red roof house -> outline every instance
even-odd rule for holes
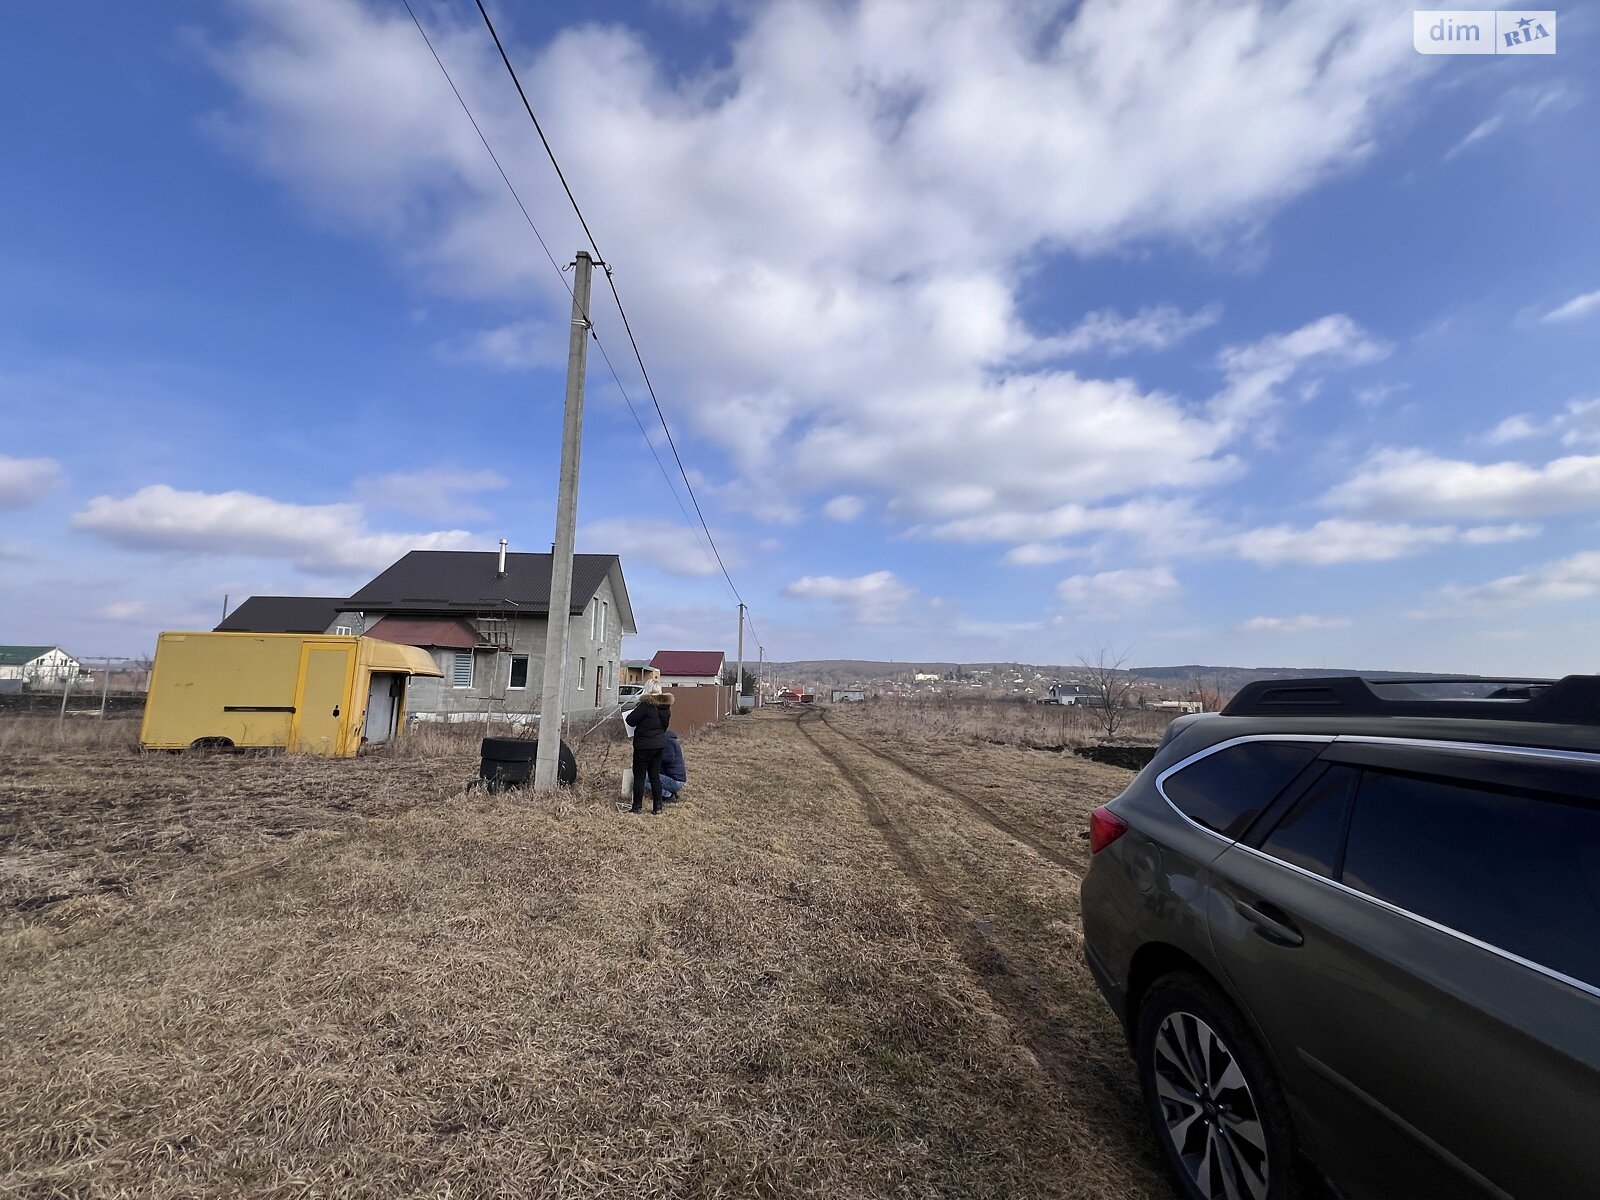
[[[685,651],[663,650],[656,653],[650,665],[660,672],[662,686],[690,686],[719,683],[726,655],[721,651]]]

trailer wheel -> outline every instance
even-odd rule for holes
[[[234,749],[234,744],[231,739],[224,737],[206,737],[195,740],[188,748],[192,751],[202,753],[215,753]]]

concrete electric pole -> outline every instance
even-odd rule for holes
[[[744,670],[744,635],[746,606],[742,601],[739,605],[739,620],[737,644],[737,650],[738,662],[734,698],[734,715],[739,715],[742,711],[742,685]]]
[[[563,708],[566,700],[566,680],[585,377],[590,322],[588,317],[593,261],[588,252],[579,250],[576,255],[561,459],[541,700],[540,734],[535,765],[535,790],[542,792],[558,787]]]

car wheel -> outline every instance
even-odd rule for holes
[[[1235,1008],[1210,984],[1191,974],[1172,974],[1154,983],[1140,1006],[1135,1047],[1143,1098],[1156,1136],[1182,1195],[1192,1200],[1289,1200],[1300,1195],[1291,1125],[1281,1091],[1260,1046]]]

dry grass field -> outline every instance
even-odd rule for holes
[[[1087,811],[1125,785],[1128,773],[1060,754],[892,723],[864,707],[803,714],[770,712],[709,728],[687,739],[688,797],[658,818],[617,812],[612,793],[625,748],[598,734],[581,746],[581,784],[555,798],[467,793],[476,743],[434,733],[401,752],[339,762],[283,757],[138,755],[126,729],[72,734],[67,745],[0,727],[0,1196],[1149,1197],[1166,1195],[1136,1104],[1131,1067],[1080,958],[1076,900]]]

